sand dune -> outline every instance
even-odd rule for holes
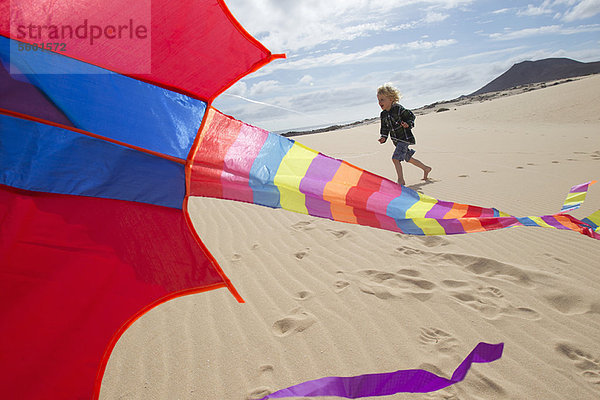
[[[572,232],[530,228],[516,228],[461,236],[418,237],[329,221],[284,211],[213,199],[192,199],[190,209],[197,231],[246,301],[240,305],[225,289],[184,297],[159,306],[137,321],[122,337],[109,360],[100,399],[254,399],[302,381],[332,375],[346,376],[420,367],[447,377],[478,342],[505,342],[504,356],[494,363],[474,366],[465,381],[435,393],[390,395],[379,399],[600,399],[600,242]],[[518,216],[557,213],[571,185],[600,178],[600,76],[591,76],[557,86],[420,116],[416,120],[416,157],[433,166],[432,181],[422,184],[418,168],[405,167],[407,185],[439,199],[493,207]],[[298,142],[394,180],[390,144],[378,144],[378,123],[338,131],[299,137]],[[600,183],[591,187],[585,205],[572,214],[581,218],[600,208]]]

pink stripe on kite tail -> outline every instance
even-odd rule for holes
[[[367,211],[375,213],[382,229],[399,232],[403,232],[397,225],[395,219],[387,215],[387,208],[392,200],[401,195],[402,191],[401,186],[386,179],[381,182],[380,191],[372,194],[367,201],[366,206]]]
[[[253,203],[253,192],[249,184],[249,177],[252,166],[267,138],[269,133],[261,129],[246,124],[242,124],[237,137],[225,155],[224,163],[224,167],[221,178],[223,198],[236,200]]]
[[[425,393],[439,390],[462,381],[473,363],[488,363],[499,359],[502,355],[504,343],[497,344],[479,343],[457,368],[450,379],[444,378],[427,371],[418,369],[414,370],[402,370],[389,373],[383,373],[364,375],[352,377],[327,377],[305,382],[273,393],[262,398],[261,400],[290,397],[334,396],[354,399],[358,398],[389,395],[406,392],[417,393]]]

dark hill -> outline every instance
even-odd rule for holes
[[[509,89],[516,86],[557,80],[593,74],[600,73],[600,62],[593,62],[585,63],[566,58],[549,58],[536,61],[526,61],[515,64],[507,71],[480,89],[470,95],[479,95],[485,93]]]

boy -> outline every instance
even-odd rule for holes
[[[381,123],[379,143],[384,144],[390,135],[393,142],[396,147],[392,157],[392,161],[396,169],[398,177],[398,184],[405,185],[402,168],[401,161],[406,161],[422,169],[424,172],[423,180],[427,180],[432,168],[424,164],[420,161],[412,157],[415,151],[407,147],[411,144],[415,144],[415,139],[411,130],[414,126],[414,122],[415,116],[411,111],[401,106],[398,102],[401,96],[399,91],[390,84],[386,84],[378,88],[377,93],[378,102],[382,110],[380,115]]]

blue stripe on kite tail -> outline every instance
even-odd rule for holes
[[[600,210],[597,210],[597,211],[582,220],[582,222],[588,225],[595,231],[600,233]]]
[[[425,393],[439,390],[462,381],[473,363],[488,363],[499,359],[502,355],[504,343],[490,344],[482,342],[478,344],[456,369],[450,379],[444,378],[427,371],[419,369],[397,371],[389,373],[382,373],[356,376],[352,377],[328,377],[309,381],[280,390],[264,397],[260,400],[290,397],[301,397],[334,396],[353,399],[367,397],[390,395],[397,393]]]
[[[281,163],[284,157],[292,147],[294,142],[291,140],[281,136],[270,133],[267,138],[253,164],[249,174],[249,185],[253,192],[253,203],[261,205],[276,208],[281,208],[279,190],[274,183],[274,179]]]

